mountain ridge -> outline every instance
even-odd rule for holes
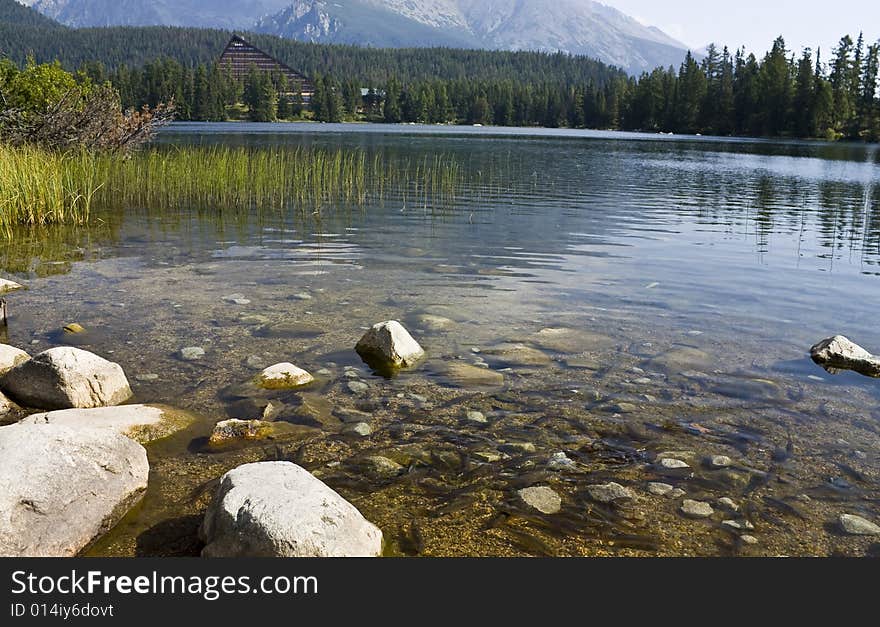
[[[374,47],[438,47],[559,52],[589,56],[636,74],[661,66],[678,65],[689,48],[655,27],[644,25],[616,9],[592,0],[214,0],[210,4],[195,0],[19,0],[24,4],[65,25],[75,27],[123,25],[166,25],[248,30],[316,43],[338,43]]]

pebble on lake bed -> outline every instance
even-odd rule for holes
[[[586,489],[591,499],[600,503],[611,503],[620,500],[631,500],[635,498],[635,494],[629,489],[617,483],[612,482],[607,484],[586,486]]]
[[[839,522],[841,527],[847,534],[852,535],[871,536],[880,535],[880,526],[871,522],[866,519],[856,515],[846,514],[842,514],[839,518]]]
[[[688,499],[683,502],[680,511],[685,517],[700,519],[707,518],[713,515],[714,511],[710,504],[704,502]]]
[[[650,482],[648,485],[648,492],[653,495],[658,496],[667,496],[674,490],[674,486],[665,483],[655,482]]]
[[[721,469],[730,467],[733,463],[733,460],[729,457],[721,455],[716,455],[709,458],[708,462],[710,467],[714,469]]]
[[[366,437],[372,434],[372,427],[367,423],[361,422],[348,425],[343,429],[343,432],[350,435],[356,435],[362,437]]]
[[[365,383],[361,381],[350,381],[347,386],[350,391],[355,394],[364,394],[369,390],[369,386]]]
[[[468,421],[479,424],[487,424],[488,422],[487,418],[482,412],[476,411],[468,411],[466,415]]]
[[[181,349],[180,356],[183,360],[188,361],[196,361],[202,359],[206,354],[205,350],[201,347],[186,347]]]
[[[548,487],[543,486],[520,489],[517,493],[525,503],[542,513],[550,515],[558,513],[561,509],[561,498],[555,491]]]

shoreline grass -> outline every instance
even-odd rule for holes
[[[412,162],[385,158],[379,154],[370,157],[363,150],[292,147],[253,148],[245,147],[172,147],[154,146],[127,156],[84,152],[60,153],[29,147],[0,146],[0,233],[10,238],[16,225],[88,224],[99,211],[123,208],[200,210],[221,213],[227,211],[295,210],[317,214],[336,205],[360,205],[394,192],[406,201],[411,198],[424,206],[453,203],[461,182],[462,168],[452,160],[439,154]]]

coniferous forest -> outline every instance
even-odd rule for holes
[[[348,120],[590,128],[719,135],[842,139],[876,141],[880,138],[880,100],[878,96],[879,44],[845,36],[827,55],[818,50],[790,51],[781,37],[762,58],[746,51],[710,46],[702,59],[688,55],[678,68],[658,68],[637,78],[595,60],[563,54],[427,49],[380,49],[301,43],[264,35],[247,35],[257,46],[314,79],[316,91],[311,107],[296,99],[277,97],[285,88],[275,77],[254,76],[243,83],[231,80],[215,63],[229,36],[226,31],[167,27],[71,29],[41,25],[0,26],[0,51],[21,66],[31,57],[40,63],[55,60],[96,82],[110,81],[119,90],[124,106],[136,107],[174,100],[180,120],[249,119],[263,121],[281,119]]]

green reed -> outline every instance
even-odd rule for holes
[[[358,206],[393,195],[429,208],[453,205],[461,182],[462,170],[456,162],[442,154],[414,161],[377,154],[370,158],[363,150],[298,147],[253,148],[221,146],[209,147],[169,147],[155,146],[126,157],[109,154],[72,153],[64,154],[29,148],[0,147],[0,230],[10,238],[13,225],[86,224],[98,209],[135,208],[159,212],[196,210],[218,214],[292,210],[315,215],[340,206]]]

